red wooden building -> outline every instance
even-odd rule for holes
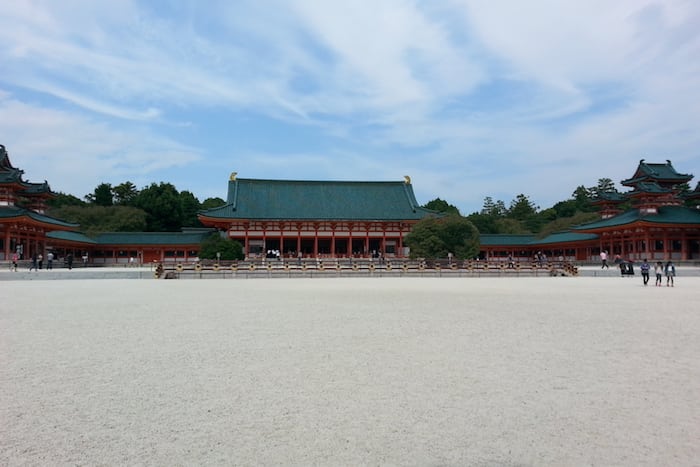
[[[409,176],[400,182],[310,181],[239,179],[234,172],[229,179],[227,205],[201,212],[199,218],[203,225],[226,231],[229,237],[241,242],[247,257],[263,256],[278,251],[284,257],[366,257],[379,254],[388,257],[404,257],[408,253],[403,241],[417,221],[437,213],[420,207],[415,198]]]

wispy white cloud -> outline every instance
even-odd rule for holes
[[[144,166],[153,175],[163,165],[175,167],[198,160],[198,169],[216,166],[222,140],[252,171],[264,167],[269,177],[299,176],[356,179],[412,175],[417,191],[429,197],[431,193],[471,210],[486,196],[529,194],[542,207],[569,195],[578,184],[595,183],[598,177],[625,178],[641,157],[679,160],[688,164],[682,171],[700,172],[695,124],[700,108],[700,7],[694,2],[675,0],[560,2],[552,0],[491,2],[452,0],[425,3],[411,0],[358,1],[345,3],[304,0],[295,2],[213,1],[204,8],[197,2],[141,2],[135,0],[106,4],[77,0],[62,2],[22,1],[0,3],[0,93],[2,142],[16,155],[26,151],[31,176],[40,176],[38,140],[50,154],[69,150],[106,157],[89,167],[89,188],[115,173],[131,179]],[[230,127],[242,119],[260,121],[259,131],[231,136]],[[15,119],[4,116],[8,110],[32,117]],[[298,132],[316,132],[316,137],[292,138]],[[257,141],[267,146],[276,141],[275,149],[253,147]],[[201,181],[201,191],[208,190],[212,180]]]
[[[3,131],[3,143],[9,152],[13,165],[25,170],[25,178],[31,181],[48,180],[54,190],[81,196],[88,193],[101,182],[119,183],[129,179],[141,187],[154,180],[160,170],[176,167],[184,167],[201,159],[198,151],[170,139],[136,128],[126,130],[113,128],[103,122],[61,111],[32,106],[10,99],[0,99],[0,127]]]

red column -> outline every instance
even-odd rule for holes
[[[331,257],[335,257],[335,227],[332,227],[331,248]]]
[[[5,244],[4,252],[4,256],[5,260],[9,260],[11,256],[10,251],[10,235],[9,226],[8,224],[7,229],[5,235],[4,246]]]
[[[314,252],[313,254],[315,258],[318,257],[318,231],[319,227],[318,226],[314,226],[315,230],[314,243]]]

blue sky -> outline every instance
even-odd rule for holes
[[[522,192],[543,209],[570,196],[577,185],[592,186],[603,176],[618,181],[631,176],[640,159],[658,163],[670,158],[679,172],[700,174],[700,2],[678,0],[558,1],[384,0],[341,2],[318,0],[169,1],[16,0],[0,3],[0,140],[30,182],[48,180],[53,189],[82,197],[102,182],[117,184],[128,180],[140,187],[165,180],[201,199],[226,196],[228,175],[235,170],[242,178],[397,181],[410,174],[419,203],[439,197],[457,206],[465,215],[480,209],[486,196],[509,202]]]

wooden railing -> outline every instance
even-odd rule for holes
[[[219,262],[208,260],[199,262],[165,263],[156,272],[156,276],[162,278],[239,278],[276,276],[281,277],[338,276],[394,276],[415,275],[455,277],[470,276],[574,276],[578,274],[576,267],[570,263],[562,262],[542,264],[527,262],[506,263],[502,262],[430,260],[403,260],[335,259],[323,259],[264,260],[226,261]]]

